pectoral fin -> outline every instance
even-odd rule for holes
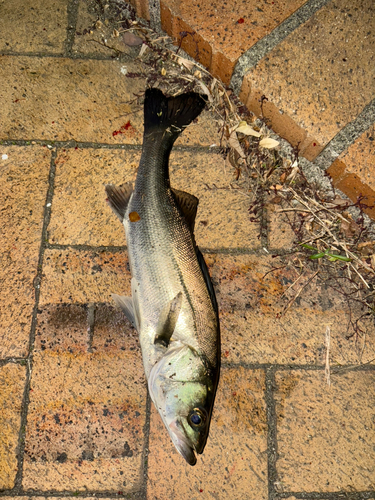
[[[139,305],[137,287],[136,280],[132,277],[131,283],[132,297],[120,296],[116,294],[112,294],[112,297],[117,306],[122,310],[125,315],[138,332],[140,332],[140,320]]]
[[[136,328],[136,322],[134,310],[133,301],[131,297],[121,296],[116,294],[112,294],[112,297],[118,308],[122,310],[125,315],[131,323],[134,328]]]
[[[174,298],[165,306],[160,315],[158,323],[156,330],[156,334],[154,342],[156,344],[161,344],[168,348],[171,338],[175,329],[176,325],[179,315],[181,307],[182,301],[182,294],[180,291],[175,298]]]

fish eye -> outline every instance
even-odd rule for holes
[[[200,428],[204,426],[206,422],[207,416],[207,414],[204,409],[198,408],[194,408],[190,414],[189,415],[189,421],[190,425],[194,428]]]

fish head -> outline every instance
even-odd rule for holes
[[[195,349],[179,341],[171,343],[165,354],[153,368],[149,378],[149,389],[151,397],[163,421],[176,448],[190,465],[195,465],[196,461],[195,452],[201,455],[207,440],[215,392],[215,378],[207,368],[204,361],[199,355]]]

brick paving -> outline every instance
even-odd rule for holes
[[[209,146],[219,140],[208,110],[181,136],[171,157],[171,183],[200,197],[195,236],[204,253],[217,291],[222,331],[222,373],[207,447],[194,468],[188,467],[174,448],[148,397],[137,334],[111,301],[110,293],[130,294],[130,278],[123,230],[105,203],[104,184],[134,180],[140,154],[143,126],[141,108],[130,98],[145,87],[145,77],[128,78],[124,72],[141,73],[142,63],[135,59],[139,49],[121,45],[121,59],[97,42],[96,34],[76,35],[97,21],[91,3],[62,0],[55,2],[3,2],[0,6],[0,103],[1,276],[0,345],[0,496],[5,499],[76,498],[190,499],[341,499],[364,500],[375,498],[375,421],[373,400],[375,393],[375,326],[368,320],[366,337],[347,339],[348,307],[341,295],[314,281],[284,315],[280,314],[296,274],[280,265],[293,236],[272,206],[265,207],[258,223],[249,223],[248,202],[243,190],[229,188],[232,179],[221,156]],[[321,17],[328,25],[334,8],[338,16],[343,7],[334,2],[292,2],[273,11],[269,2],[259,2],[253,30],[245,41],[247,15],[234,12],[235,24],[225,15],[226,40],[210,42],[213,26],[208,19],[201,34],[214,65],[223,65],[229,80],[239,55],[286,23],[298,8],[311,3],[311,24]],[[333,102],[330,116],[337,112],[342,120],[325,121],[313,105],[307,110],[303,100],[309,96],[308,82],[295,100],[297,116],[316,117],[321,147],[347,125],[373,96],[370,83],[371,63],[368,52],[352,76],[359,79],[360,95],[346,94],[342,100],[343,114]],[[340,173],[335,182],[343,182],[355,174],[370,191],[373,187],[373,128],[366,126],[341,151],[335,167]],[[347,34],[361,41],[361,32],[351,33],[362,17],[355,1],[347,4],[345,22],[336,24],[338,45]],[[331,387],[325,380],[325,328],[331,328]],[[310,145],[316,129],[300,126],[308,117],[293,125],[305,140],[306,157],[314,158]],[[265,70],[291,46],[287,39],[251,74]],[[231,39],[244,42],[226,55],[231,64],[227,67],[217,55]],[[293,101],[274,87],[270,90],[282,100],[272,105],[293,106]],[[135,4],[144,17],[156,18],[143,1]],[[187,16],[178,24],[169,16],[176,34],[190,20]],[[163,16],[177,7],[171,2],[161,2]],[[129,119],[132,125],[125,133],[113,136]],[[303,73],[299,59],[293,67],[297,78]],[[199,30],[195,10],[190,11],[191,23]],[[292,36],[301,37],[307,28],[301,25]]]

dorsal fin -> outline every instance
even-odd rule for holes
[[[191,231],[193,236],[194,231],[195,219],[196,217],[199,200],[198,198],[191,194],[177,189],[172,189],[172,192],[179,207]]]
[[[126,211],[131,195],[133,191],[133,187],[131,183],[126,183],[118,187],[111,184],[105,186],[107,197],[107,201],[109,205],[117,217],[118,217],[122,223],[126,212]]]

